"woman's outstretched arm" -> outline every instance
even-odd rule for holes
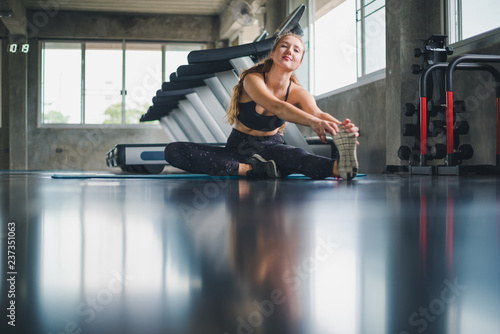
[[[333,122],[338,125],[340,125],[344,128],[349,132],[355,133],[357,137],[359,129],[349,120],[351,119],[346,119],[342,122],[337,119],[331,115],[327,113],[320,110],[316,103],[315,99],[308,91],[301,87],[297,87],[294,92],[294,93],[290,102],[298,105],[300,109],[320,119],[321,119]]]

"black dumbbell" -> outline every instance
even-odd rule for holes
[[[413,74],[417,74],[421,73],[423,69],[422,66],[421,66],[417,64],[413,64],[411,67],[412,72]]]
[[[444,105],[438,104],[434,101],[432,100],[427,102],[427,114],[431,117],[436,117],[438,113],[443,112],[443,114],[446,110],[446,106]],[[456,100],[458,101],[454,101],[453,106],[454,113],[462,113],[466,112],[466,108],[465,101],[461,100]]]
[[[403,107],[403,111],[404,115],[408,117],[412,117],[416,112],[417,110],[414,104],[412,103],[406,103]]]
[[[420,163],[420,150],[418,149],[412,149],[408,146],[404,145],[400,146],[397,153],[399,158],[403,161],[408,161],[412,165],[416,165]]]
[[[467,121],[457,121],[454,125],[454,133],[458,134],[459,135],[466,135],[469,131],[469,125]]]
[[[430,122],[428,128],[429,132],[429,136],[433,137],[438,135],[444,133],[446,128],[446,122],[443,120],[434,120]],[[453,128],[455,136],[456,135],[466,135],[469,131],[469,125],[467,121],[456,121]]]
[[[404,146],[400,146],[397,152],[397,154],[398,158],[404,161],[408,161],[410,158],[411,153],[412,151],[410,147],[403,145]]]
[[[458,152],[456,152],[457,158],[459,161],[463,160],[467,160],[472,158],[474,153],[474,151],[471,145],[469,144],[463,144],[458,148]]]
[[[445,158],[447,154],[447,150],[446,145],[439,143],[431,147],[431,155],[433,158],[434,159],[441,159]]]
[[[439,135],[445,133],[446,123],[445,121],[441,120],[434,120],[430,122],[429,123],[428,129],[429,131],[429,135],[430,137],[434,137]]]
[[[420,162],[420,150],[412,150],[411,154],[410,155],[409,161],[410,165],[418,165]]]
[[[432,100],[429,100],[427,104],[427,112],[428,116],[432,117],[436,117],[440,112],[444,113],[446,111],[446,107]]]
[[[419,58],[423,53],[423,51],[419,48],[415,48],[414,51],[414,57]]]

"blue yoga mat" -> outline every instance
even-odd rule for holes
[[[52,175],[52,179],[88,179],[92,178],[97,179],[210,179],[215,177],[204,174],[121,174],[99,173],[62,173]],[[222,178],[238,178],[238,176],[216,176]]]
[[[62,173],[58,174],[53,174],[51,178],[56,179],[123,179],[211,179],[216,178],[235,179],[239,179],[239,176],[212,176],[204,174],[123,174],[101,173]],[[291,174],[285,179],[311,179],[301,174]],[[367,176],[364,174],[358,174],[357,177]]]

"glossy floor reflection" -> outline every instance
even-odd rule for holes
[[[301,180],[192,179],[139,180],[125,179],[53,180],[50,173],[1,172],[0,180],[1,245],[0,249],[2,333],[213,333],[217,334],[282,333],[363,333],[435,333],[439,334],[498,333],[500,303],[500,179],[493,177],[413,177],[393,175],[369,175],[351,182]],[[8,259],[9,222],[15,223],[15,279],[12,285]],[[12,314],[8,309],[12,299],[15,303],[15,327],[11,326]],[[15,288],[15,298],[8,292]]]

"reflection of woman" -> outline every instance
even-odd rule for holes
[[[263,183],[248,182],[244,179],[240,179],[237,184],[231,182],[230,201],[231,218],[230,240],[232,265],[242,294],[239,315],[246,323],[247,329],[255,327],[260,328],[262,333],[285,333],[289,334],[300,333],[304,320],[302,308],[301,294],[308,289],[305,281],[302,291],[290,284],[283,276],[298,266],[297,258],[300,254],[304,233],[297,224],[287,224],[279,200],[275,202],[275,197],[283,198],[284,193],[280,191],[278,181],[270,181]],[[255,211],[255,206],[262,209]]]
[[[170,143],[165,150],[165,159],[173,166],[195,173],[218,175],[233,175],[263,177],[274,177],[285,176],[294,173],[300,173],[315,179],[320,179],[332,176],[339,176],[345,179],[352,179],[356,174],[358,166],[356,155],[356,139],[359,129],[347,119],[341,122],[318,108],[313,97],[297,83],[294,72],[300,66],[306,49],[300,37],[289,32],[277,38],[269,57],[255,66],[243,72],[239,83],[233,90],[233,94],[228,113],[228,120],[234,127],[225,147],[214,147],[201,144],[182,142]],[[330,133],[338,150],[338,158],[332,159],[311,154],[302,149],[284,144],[279,133],[287,121],[311,127],[323,142],[326,142],[326,134]]]

